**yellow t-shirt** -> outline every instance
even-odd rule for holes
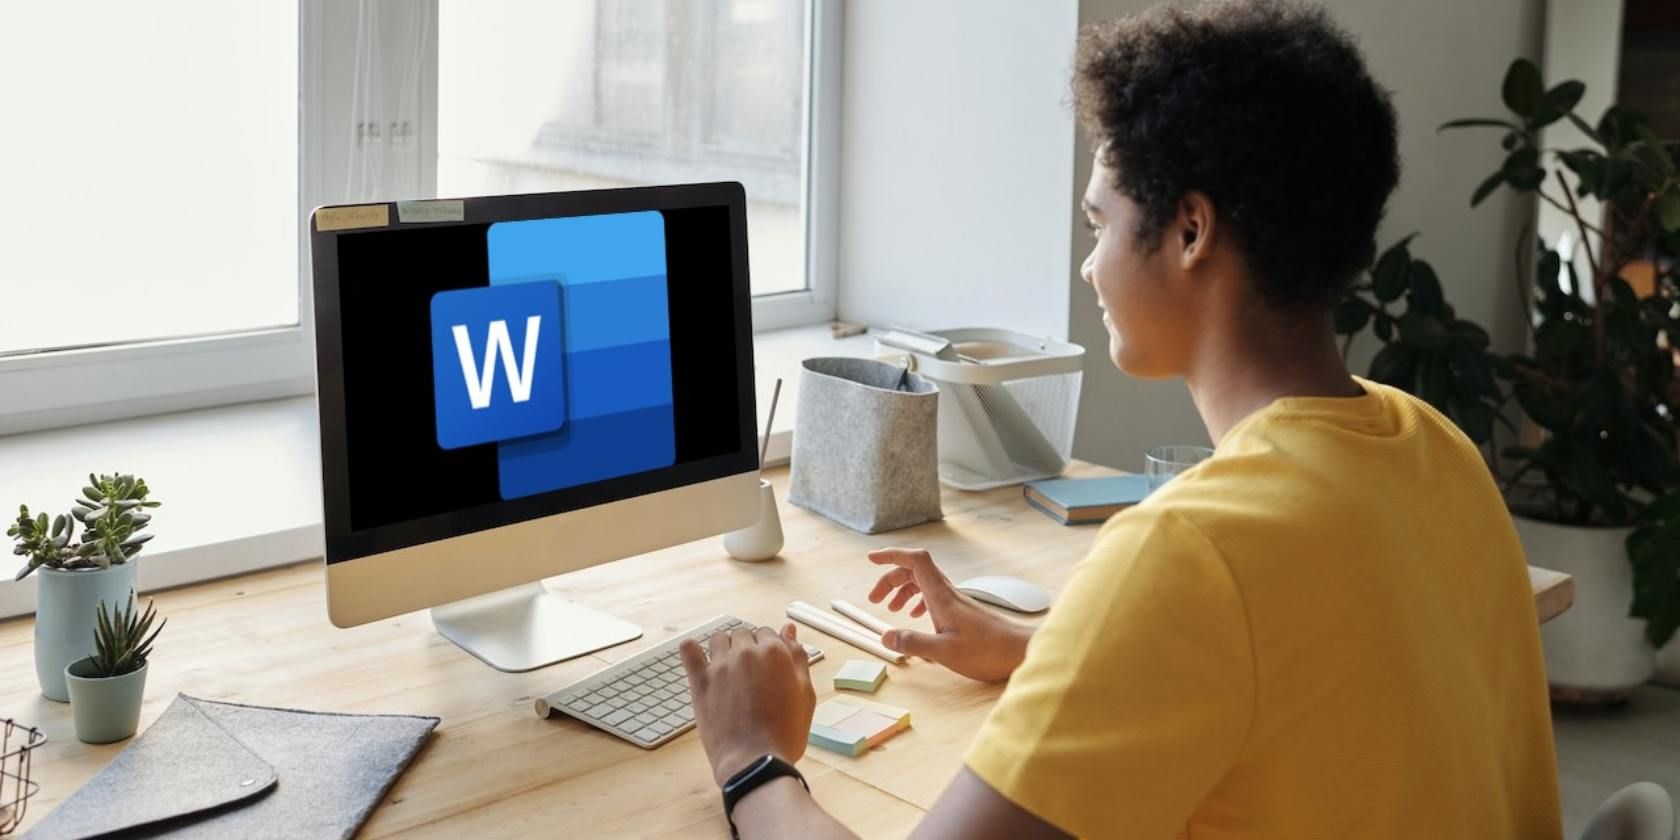
[[[966,756],[967,766],[1006,798],[1066,831],[1087,837],[1230,839],[1397,838],[1559,838],[1561,833],[1555,757],[1536,615],[1523,554],[1504,504],[1476,450],[1453,425],[1425,403],[1394,389],[1364,381],[1360,398],[1283,398],[1238,423],[1210,458],[1135,507],[1109,519],[1028,648],[1027,655]]]

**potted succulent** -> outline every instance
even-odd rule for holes
[[[94,648],[95,608],[103,601],[114,603],[136,587],[133,560],[152,535],[143,531],[152,519],[148,509],[157,507],[144,481],[128,474],[92,475],[68,513],[50,517],[45,513],[32,515],[27,506],[20,506],[18,516],[5,533],[16,542],[13,552],[27,561],[16,580],[37,572],[35,659],[38,678],[44,696],[63,703],[67,698],[63,669],[69,664],[90,654]]]
[[[107,602],[101,601],[97,607],[94,631],[95,647],[93,655],[72,662],[64,669],[77,738],[87,743],[100,744],[122,740],[133,735],[137,729],[152,644],[166,623],[167,618],[151,628],[156,615],[154,603],[149,601],[144,613],[139,612],[131,589],[122,603],[107,610]]]
[[[1518,246],[1518,288],[1532,331],[1526,352],[1502,355],[1488,352],[1486,331],[1456,317],[1428,266],[1409,257],[1407,240],[1389,249],[1336,310],[1337,329],[1350,338],[1369,326],[1384,345],[1371,364],[1372,378],[1408,389],[1440,408],[1486,451],[1501,480],[1529,561],[1575,577],[1576,604],[1542,629],[1553,696],[1576,702],[1616,701],[1652,675],[1654,649],[1667,643],[1680,625],[1680,422],[1680,386],[1675,377],[1676,347],[1680,342],[1680,183],[1674,144],[1657,138],[1641,115],[1613,105],[1594,126],[1573,112],[1585,86],[1570,80],[1547,89],[1533,63],[1518,59],[1508,70],[1502,90],[1510,116],[1449,121],[1444,128],[1496,128],[1507,156],[1500,169],[1474,188],[1472,206],[1502,186],[1533,195],[1560,211],[1574,231],[1567,255],[1543,241]],[[1578,127],[1591,145],[1565,149],[1543,148],[1540,130],[1564,119]],[[1528,422],[1524,434],[1506,416],[1512,401]],[[1583,212],[1582,197],[1601,201],[1602,215]],[[1501,427],[1514,436],[1499,446]]]

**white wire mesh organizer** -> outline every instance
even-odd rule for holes
[[[941,391],[937,418],[940,482],[962,490],[979,490],[1061,475],[1071,454],[1082,376],[1084,349],[1076,344],[999,329],[972,328],[922,332],[897,328],[875,333],[877,355],[897,358],[910,369],[935,382]]]
[[[33,750],[46,742],[46,736],[38,729],[22,725],[9,718],[0,718],[0,835],[8,834],[21,824],[28,799],[38,791],[39,785],[30,780]]]

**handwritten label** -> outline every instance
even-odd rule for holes
[[[316,230],[322,232],[334,230],[389,226],[389,204],[378,204],[321,208],[315,212]]]
[[[398,219],[402,223],[460,222],[464,220],[464,201],[459,199],[444,200],[404,201],[397,202]]]

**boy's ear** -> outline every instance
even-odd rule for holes
[[[1181,268],[1188,270],[1194,268],[1209,258],[1212,252],[1213,240],[1217,232],[1216,216],[1212,202],[1207,195],[1199,191],[1191,190],[1181,198],[1178,211],[1179,253]]]

